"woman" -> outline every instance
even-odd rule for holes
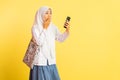
[[[48,6],[44,6],[40,8],[37,12],[35,17],[35,21],[32,28],[32,35],[33,39],[37,44],[39,47],[36,54],[34,58],[33,65],[34,65],[32,69],[30,71],[30,75],[29,80],[60,80],[60,78],[57,70],[56,63],[55,45],[55,40],[62,42],[66,39],[69,34],[69,23],[67,22],[66,21],[64,25],[67,27],[65,32],[62,34],[61,34],[56,26],[51,22],[52,12],[51,8],[47,7]]]

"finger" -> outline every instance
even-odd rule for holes
[[[64,25],[69,26],[69,24],[67,23]]]
[[[65,24],[69,24],[69,22],[65,22]]]
[[[69,25],[69,23],[65,23],[64,25]]]
[[[50,20],[47,20],[43,23],[48,24],[50,23]]]

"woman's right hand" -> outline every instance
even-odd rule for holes
[[[46,29],[47,29],[50,23],[50,18],[49,18],[43,21],[43,28]]]

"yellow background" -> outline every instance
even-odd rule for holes
[[[37,9],[42,6],[45,5],[52,7],[53,11],[53,20],[54,24],[56,24],[62,33],[64,31],[63,24],[67,15],[71,17],[71,24],[70,35],[67,40],[63,43],[56,42],[57,62],[57,64],[60,76],[61,76],[61,80],[120,80],[120,0],[0,0],[0,80],[28,80],[29,76],[29,69],[22,61],[25,52],[31,37],[31,28],[34,20],[34,16],[36,12]]]

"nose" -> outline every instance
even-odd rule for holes
[[[48,17],[51,18],[51,14],[49,14]]]

